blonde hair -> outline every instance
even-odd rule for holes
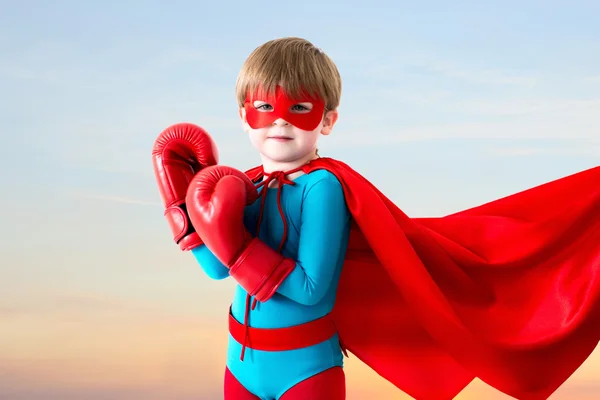
[[[277,86],[281,86],[289,97],[297,97],[304,91],[312,95],[318,95],[325,103],[325,111],[334,110],[339,106],[342,86],[339,72],[334,62],[321,50],[305,39],[294,37],[288,37],[271,40],[258,47],[252,52],[243,65],[238,77],[236,85],[236,96],[239,108],[243,107],[248,93],[253,93],[257,90],[263,90],[268,94],[273,94]]]

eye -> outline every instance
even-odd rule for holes
[[[259,110],[260,111],[271,111],[273,110],[273,106],[272,106],[268,103],[256,101],[254,104],[255,109]]]
[[[297,113],[306,113],[310,112],[312,108],[312,104],[310,103],[298,103],[300,104],[296,104],[290,108],[291,111]]]

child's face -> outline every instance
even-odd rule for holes
[[[244,130],[249,133],[251,143],[263,156],[273,161],[288,163],[304,159],[315,153],[319,136],[329,134],[337,118],[337,111],[329,111],[324,116],[324,104],[317,99],[303,99],[291,100],[279,91],[275,95],[260,99],[255,97],[247,102],[244,108],[240,109],[240,115],[244,124]]]

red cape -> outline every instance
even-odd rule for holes
[[[334,174],[342,184],[354,224],[334,310],[341,340],[350,351],[384,378],[414,398],[428,400],[452,399],[476,377],[499,390],[518,399],[546,399],[590,356],[600,338],[600,166],[458,213],[438,218],[410,218],[366,179],[342,162],[322,157],[304,167],[305,173],[324,168]],[[246,172],[251,179],[260,179],[263,169],[259,166]]]

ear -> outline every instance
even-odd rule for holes
[[[239,108],[239,115],[242,122],[243,131],[248,132],[248,126],[246,116],[246,112],[244,108],[242,107],[243,108]]]
[[[323,126],[321,130],[321,134],[325,135],[329,135],[338,119],[339,114],[337,110],[331,110],[326,113],[323,120]]]

